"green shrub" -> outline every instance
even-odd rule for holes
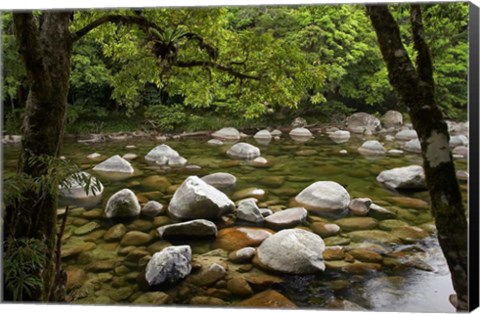
[[[155,127],[163,131],[171,131],[186,122],[187,116],[182,105],[178,104],[168,106],[156,104],[157,105],[152,105],[147,108],[144,114],[145,118],[149,120]]]

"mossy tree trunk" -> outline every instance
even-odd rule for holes
[[[23,128],[22,148],[18,166],[18,174],[33,178],[40,178],[47,175],[50,170],[46,161],[50,157],[58,157],[64,132],[64,126],[71,65],[72,44],[70,32],[68,31],[70,12],[45,12],[38,18],[31,13],[13,13],[15,33],[19,46],[19,50],[26,67],[28,80],[29,91]],[[41,272],[31,276],[40,277],[43,282],[43,287],[32,292],[29,299],[33,301],[48,301],[53,299],[53,284],[55,276],[56,207],[57,203],[56,193],[57,187],[53,184],[38,189],[34,188],[27,189],[15,204],[6,208],[5,225],[5,239],[11,237],[17,239],[26,238],[39,240],[46,244],[45,256],[47,263]]]
[[[402,43],[399,28],[386,5],[377,5],[367,6],[367,13],[370,18],[376,33],[383,58],[387,66],[390,82],[396,91],[401,101],[408,107],[413,126],[417,132],[421,143],[423,162],[427,186],[430,194],[432,210],[437,228],[439,242],[448,264],[451,274],[454,288],[457,294],[457,310],[468,311],[468,246],[467,235],[468,229],[465,212],[458,183],[456,178],[454,165],[449,145],[449,137],[448,128],[434,97],[434,84],[432,63],[428,46],[423,37],[423,29],[420,5],[412,4],[410,14],[411,29],[413,37],[414,47],[417,53],[416,68],[412,63]]]

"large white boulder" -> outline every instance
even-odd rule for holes
[[[105,212],[106,218],[127,217],[131,217],[139,215],[141,210],[141,207],[137,198],[135,194],[130,190],[128,189],[124,189],[117,192],[111,196],[107,202]]]
[[[296,274],[300,275],[317,273],[323,271],[325,267],[323,256],[325,245],[321,237],[311,232],[300,229],[287,229],[278,232],[264,240],[257,250],[257,257],[261,266],[276,271],[289,274]]]
[[[417,165],[413,165],[411,166],[396,168],[389,170],[382,171],[377,177],[377,181],[383,184],[392,189],[405,189],[422,190],[426,188],[425,177],[424,171],[422,167]]]
[[[237,143],[231,147],[230,148],[227,152],[228,155],[233,158],[238,159],[253,159],[260,156],[260,149],[250,144],[241,142],[242,143]]]
[[[395,134],[395,138],[398,140],[405,141],[413,140],[414,139],[418,139],[418,135],[416,131],[414,130],[406,129],[400,131]]]
[[[159,285],[166,282],[171,283],[175,282],[185,277],[190,274],[192,268],[191,264],[192,254],[190,246],[186,245],[180,246],[172,246],[164,248],[163,250],[154,254],[146,266],[145,274],[145,278],[148,284],[151,286]]]
[[[104,187],[100,181],[86,172],[80,172],[73,174],[66,178],[59,187],[59,202],[67,204],[71,204],[84,207],[89,207],[99,203],[101,199]]]
[[[379,119],[369,114],[363,112],[359,112],[351,115],[347,117],[346,122],[348,130],[353,133],[363,133],[367,130],[372,132],[377,130],[381,127],[381,123]]]
[[[361,147],[358,148],[358,151],[363,155],[385,155],[386,151],[382,144],[376,140],[371,140],[364,142]]]
[[[225,127],[213,133],[212,136],[217,139],[224,140],[239,140],[241,136],[240,137],[240,132],[236,129],[232,127]]]
[[[344,187],[337,183],[332,181],[319,181],[312,184],[299,193],[295,198],[295,201],[300,205],[308,210],[318,213],[326,213],[344,209],[347,208],[350,201],[350,196]]]
[[[92,169],[96,171],[111,172],[126,173],[131,174],[135,171],[129,162],[118,155],[115,155],[97,165]]]
[[[215,219],[219,218],[224,214],[233,211],[235,205],[224,193],[195,176],[189,176],[176,191],[171,200],[168,208],[168,212],[175,217],[182,219]]]
[[[146,160],[150,162],[157,162],[160,164],[167,164],[171,157],[178,157],[181,155],[180,154],[169,146],[165,144],[162,144],[158,146],[149,151],[149,152],[145,157]]]
[[[383,126],[387,129],[393,127],[399,127],[403,125],[403,117],[401,113],[397,111],[393,110],[389,110],[383,115],[382,120]]]

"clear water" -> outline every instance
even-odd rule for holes
[[[366,138],[354,137],[344,144],[335,144],[326,136],[316,135],[316,138],[304,143],[299,143],[283,135],[281,140],[275,140],[266,145],[261,145],[251,138],[244,140],[260,148],[262,154],[272,165],[267,168],[252,167],[245,162],[234,162],[225,154],[231,143],[220,146],[211,146],[206,143],[208,139],[171,140],[164,142],[188,159],[189,165],[199,165],[201,171],[165,170],[147,163],[143,157],[160,142],[148,139],[135,139],[93,144],[81,144],[70,140],[65,143],[62,154],[99,178],[105,186],[102,202],[96,210],[101,210],[110,196],[118,190],[128,187],[138,194],[155,191],[141,185],[143,178],[154,175],[166,176],[172,185],[180,184],[190,175],[203,175],[216,172],[227,172],[237,176],[237,187],[226,194],[230,196],[236,191],[252,187],[264,189],[267,195],[265,200],[288,207],[293,196],[312,183],[318,181],[334,181],[344,186],[352,197],[368,197],[381,206],[396,211],[398,218],[413,226],[433,222],[429,209],[415,209],[395,202],[391,197],[404,196],[429,201],[427,192],[418,192],[401,195],[382,186],[375,179],[380,172],[387,169],[421,163],[421,156],[414,154],[406,154],[400,157],[366,157],[359,154],[357,149]],[[435,236],[415,244],[423,251],[423,260],[435,269],[432,273],[413,268],[394,270],[384,267],[380,271],[363,274],[350,274],[337,271],[328,271],[322,274],[307,276],[284,276],[284,283],[271,286],[301,307],[322,309],[332,297],[353,302],[367,309],[379,311],[401,311],[454,312],[453,308],[448,301],[448,297],[453,291],[449,272]],[[122,247],[116,243],[106,243],[101,236],[101,230],[106,230],[115,223],[103,217],[84,218],[82,209],[75,209],[67,220],[65,246],[84,241],[95,242],[95,249],[64,260],[66,267],[85,268],[85,264],[100,259],[107,259],[119,265],[124,263],[124,256],[117,255]],[[71,302],[99,304],[128,303],[146,290],[136,279],[135,275],[141,275],[141,269],[125,262],[129,270],[127,275],[119,275],[113,270],[91,272],[86,269],[87,277],[94,284],[78,293]],[[133,175],[125,178],[114,178],[90,170],[96,163],[85,157],[94,152],[100,153],[104,159],[116,154],[134,153],[140,156],[131,162],[136,171]],[[13,171],[19,151],[19,147],[4,147],[4,171]],[[91,221],[97,222],[101,227],[90,234],[78,236],[73,233],[77,227]],[[130,298],[113,300],[110,295],[120,288],[118,281],[131,288]],[[190,243],[196,255],[211,250],[211,241],[203,240]],[[262,184],[261,180],[269,176],[282,176],[285,180],[281,186],[272,188]],[[158,192],[147,196],[167,206],[172,194]],[[386,149],[401,148],[401,142],[384,142]],[[466,170],[468,163],[464,160],[456,160],[457,170]],[[174,298],[174,302],[181,304],[190,296]],[[461,187],[466,205],[467,187],[463,183]],[[238,297],[223,299],[235,306]],[[343,155],[338,152],[345,148],[349,154]],[[127,149],[126,145],[136,145],[135,149]],[[177,287],[169,287],[169,292],[174,291]],[[125,276],[122,280],[115,278]]]

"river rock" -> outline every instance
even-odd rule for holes
[[[460,155],[464,158],[468,157],[469,153],[469,151],[468,147],[464,146],[457,146],[452,150],[452,154],[455,155]]]
[[[251,246],[257,246],[274,233],[272,230],[267,229],[263,228],[243,227],[232,227],[222,229],[218,232],[217,237],[213,244],[213,248],[220,248],[227,251],[232,251]]]
[[[166,239],[170,238],[183,237],[215,237],[217,234],[217,229],[216,225],[212,222],[204,219],[197,219],[189,221],[180,223],[166,225],[156,229],[161,238]]]
[[[348,235],[352,241],[357,242],[368,242],[384,244],[402,244],[401,240],[397,237],[387,232],[379,230],[360,230],[358,231],[353,231],[348,233]]]
[[[315,213],[321,214],[347,208],[350,201],[350,197],[347,191],[338,183],[331,181],[319,181],[312,184],[299,193],[295,198],[296,202],[307,209]]]
[[[157,291],[155,292],[147,292],[142,294],[137,298],[133,301],[133,304],[138,305],[161,305],[169,303],[171,299],[169,295],[163,292]]]
[[[91,159],[97,159],[101,157],[102,155],[96,152],[93,153],[86,156],[88,157],[86,158]]]
[[[387,154],[391,156],[400,156],[404,155],[404,152],[401,150],[395,149],[391,149],[387,151]]]
[[[124,158],[126,160],[133,160],[139,157],[137,156],[139,155],[137,155],[133,153],[127,153],[123,155],[122,158]]]
[[[408,141],[416,139],[418,139],[418,135],[416,131],[414,130],[406,129],[400,131],[395,134],[395,138],[398,140],[404,141]]]
[[[260,210],[256,204],[257,200],[253,198],[249,198],[247,199],[241,200],[238,205],[238,207],[236,211],[237,213],[237,219],[242,220],[256,224],[260,224],[264,222],[264,217],[260,211]]]
[[[98,204],[101,200],[104,187],[100,181],[86,172],[79,172],[68,177],[59,187],[59,197],[61,202],[67,204],[73,204],[84,207],[90,207]],[[86,188],[88,183],[88,190]]]
[[[383,259],[381,255],[373,251],[366,249],[361,248],[357,248],[348,251],[348,254],[352,255],[354,258],[362,262],[370,262],[374,263],[381,262]]]
[[[100,227],[100,226],[97,222],[93,221],[92,221],[76,229],[75,229],[73,233],[76,235],[84,235],[89,233]]]
[[[92,169],[96,171],[111,172],[115,172],[132,174],[135,171],[129,162],[118,155],[115,155],[97,165]]]
[[[260,184],[273,188],[277,188],[281,187],[284,183],[285,181],[285,177],[283,176],[267,176],[262,178],[257,182],[262,183]]]
[[[266,140],[270,140],[272,138],[272,134],[267,130],[260,130],[262,131],[258,131],[253,137],[256,139]]]
[[[305,223],[308,214],[306,209],[302,207],[295,208],[291,208],[276,212],[269,216],[265,218],[266,227],[276,230],[288,228],[292,228],[298,225]]]
[[[129,231],[123,236],[121,242],[119,243],[123,246],[139,246],[147,244],[154,238],[149,234],[139,231]]]
[[[168,160],[168,161],[167,165],[171,167],[181,167],[185,166],[188,162],[185,158],[181,156],[176,156],[178,157],[170,157]]]
[[[163,213],[164,211],[164,206],[158,202],[156,201],[148,201],[143,207],[141,210],[141,214],[150,217],[154,217]]]
[[[235,277],[227,281],[227,289],[234,295],[243,297],[253,295],[253,291],[249,284],[246,280],[241,277]]]
[[[371,140],[364,142],[361,147],[358,148],[358,151],[363,155],[383,155],[387,152],[386,151],[382,144],[379,142],[375,140]]]
[[[379,119],[369,114],[363,112],[359,112],[351,115],[346,119],[346,123],[350,132],[355,133],[364,133],[366,130],[375,131],[381,127],[381,123]]]
[[[418,227],[412,226],[401,226],[403,227],[399,227],[392,230],[391,234],[399,238],[405,243],[414,243],[420,240],[429,236],[428,232]]]
[[[224,144],[221,140],[217,139],[212,139],[207,142],[207,143],[211,145],[218,146],[222,146]]]
[[[127,230],[124,224],[116,224],[107,230],[103,237],[104,237],[105,240],[110,242],[113,241],[117,241],[119,240],[126,234]]]
[[[250,144],[241,142],[242,143],[237,143],[231,147],[230,148],[227,152],[227,156],[228,154],[231,158],[240,159],[253,159],[259,156],[260,156],[260,149]]]
[[[282,131],[281,131],[277,129],[274,130],[270,132],[272,136],[277,137],[279,137],[283,134]]]
[[[209,286],[222,279],[227,275],[227,270],[221,265],[217,263],[212,263],[206,269],[202,269],[200,273],[193,275],[188,278],[189,281],[198,286]]]
[[[367,198],[356,198],[351,200],[348,206],[353,215],[360,216],[364,216],[368,214],[370,207],[372,203],[371,199]]]
[[[325,245],[321,237],[311,232],[300,229],[287,229],[278,232],[264,240],[257,250],[257,257],[260,265],[268,269],[284,273],[293,274],[312,274],[325,270],[325,265],[323,261],[323,253]]]
[[[162,144],[158,146],[149,151],[145,157],[146,160],[150,162],[155,162],[156,164],[159,160],[160,164],[164,164],[168,163],[168,160],[173,157],[180,157],[179,153],[166,144]]]
[[[411,166],[396,168],[389,170],[382,171],[377,177],[377,181],[383,184],[392,189],[403,189],[422,190],[426,189],[425,176],[424,171],[422,167],[417,165],[413,165]]]
[[[304,137],[308,138],[313,137],[313,134],[307,129],[302,127],[298,127],[293,129],[288,134],[292,137]]]
[[[372,203],[370,206],[370,208],[369,215],[373,217],[374,218],[381,220],[388,219],[394,219],[396,216],[396,214],[387,209],[376,204]]]
[[[105,214],[107,218],[126,217],[136,216],[139,215],[141,208],[138,199],[132,191],[128,189],[124,189],[117,192],[110,197],[106,205]]]
[[[315,233],[319,235],[323,238],[325,238],[336,235],[341,231],[340,227],[336,224],[320,222],[315,222],[310,225],[310,229]]]
[[[249,198],[254,198],[258,200],[261,200],[265,198],[266,194],[265,190],[252,187],[254,188],[247,188],[236,192],[232,195],[232,199],[236,201],[237,200]]]
[[[145,272],[145,279],[150,286],[158,285],[167,282],[175,282],[185,277],[190,274],[192,266],[191,267],[192,254],[190,246],[186,245],[180,246],[172,246],[164,248],[163,250],[154,254],[147,265]]]
[[[385,219],[387,220],[380,221],[378,226],[380,230],[390,231],[399,227],[409,226],[407,225],[409,224],[401,220],[391,219]]]
[[[297,306],[293,302],[283,295],[278,292],[274,290],[266,290],[255,295],[247,299],[235,304],[235,306],[242,306],[252,308],[278,308],[282,309],[289,308],[296,308]]]
[[[163,193],[167,192],[168,187],[172,186],[171,185],[171,184],[167,177],[158,175],[153,175],[144,178],[141,183],[142,187],[144,187],[148,189],[148,190],[159,191]]]
[[[464,146],[468,146],[469,142],[468,138],[464,135],[455,135],[450,137],[449,146],[451,147]]]
[[[378,223],[376,219],[369,217],[349,217],[347,218],[343,218],[335,221],[336,224],[344,231],[367,230],[372,229],[376,227]]]
[[[232,252],[228,255],[228,259],[234,263],[246,263],[250,262],[255,255],[257,250],[253,247],[245,247],[238,250]]]
[[[408,152],[421,154],[421,145],[419,140],[417,139],[413,139],[406,142],[403,147],[403,150]]]
[[[237,179],[234,175],[227,173],[223,172],[219,172],[217,173],[213,173],[202,177],[201,179],[210,185],[220,190],[223,190],[231,188],[235,186],[236,184]]]
[[[235,207],[234,203],[223,193],[196,176],[189,176],[175,192],[171,200],[167,211],[175,217],[182,219],[215,219],[219,218],[224,214],[232,211]]]
[[[468,182],[469,178],[469,176],[468,172],[467,172],[463,170],[457,170],[456,172],[456,176],[458,180],[464,182]]]
[[[393,110],[389,110],[383,115],[382,119],[382,123],[385,128],[398,127],[402,126],[403,124],[403,117],[401,113],[397,111]]]
[[[225,127],[213,133],[212,134],[213,137],[217,139],[224,140],[239,140],[240,138],[240,132],[236,129],[232,127]]]
[[[350,132],[348,131],[343,130],[339,130],[334,132],[333,132],[328,135],[331,140],[338,144],[344,143],[348,141],[350,138]]]

